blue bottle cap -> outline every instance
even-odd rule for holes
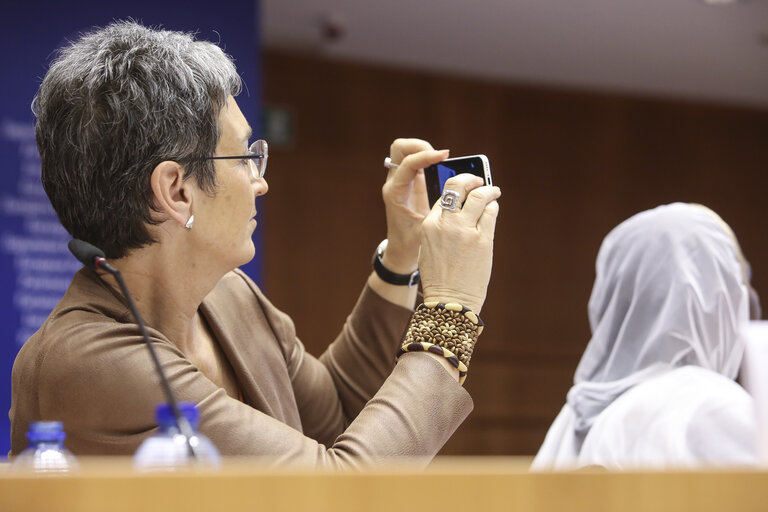
[[[32,443],[49,442],[59,442],[64,440],[66,436],[63,430],[62,422],[56,421],[42,421],[29,424],[29,429],[26,435],[27,439]]]
[[[170,404],[164,403],[156,405],[156,420],[159,426],[168,428],[169,427],[176,427],[176,422]],[[193,430],[196,430],[199,422],[199,412],[195,403],[189,402],[179,402],[178,405],[181,414],[186,418]]]

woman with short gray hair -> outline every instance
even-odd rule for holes
[[[200,430],[226,455],[256,455],[317,466],[356,467],[396,456],[433,457],[471,410],[471,399],[462,386],[472,348],[483,326],[479,316],[491,271],[493,238],[500,191],[467,174],[452,178],[445,186],[464,206],[429,208],[421,169],[448,157],[420,139],[396,139],[390,148],[388,177],[383,187],[388,245],[376,255],[374,268],[340,335],[318,359],[306,353],[289,317],[276,309],[239,267],[254,257],[255,199],[266,193],[267,143],[250,141],[251,130],[235,100],[241,84],[232,61],[216,46],[182,33],[150,29],[133,22],[118,22],[86,34],[62,50],[44,78],[35,102],[37,139],[42,160],[44,188],[69,234],[101,248],[124,277],[149,330],[150,338],[178,399],[196,403],[201,411]],[[76,274],[64,297],[40,329],[23,346],[14,365],[12,380],[12,456],[23,450],[28,423],[43,420],[63,420],[68,447],[77,454],[131,454],[154,429],[154,405],[165,401],[141,336],[111,275],[85,268]],[[414,313],[419,270],[426,302]]]

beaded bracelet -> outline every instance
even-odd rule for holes
[[[450,303],[427,302],[418,306],[411,320],[400,354],[410,351],[427,350],[444,357],[465,376],[475,343],[483,328],[484,324],[480,317],[467,308],[459,304]]]
[[[404,344],[399,350],[397,354],[397,359],[403,354],[408,352],[427,351],[441,356],[446,358],[452,366],[454,366],[459,372],[459,382],[462,386],[466,379],[467,373],[467,366],[462,362],[449,350],[434,344],[425,342],[413,342]]]

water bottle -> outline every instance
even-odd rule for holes
[[[47,421],[45,422],[34,422],[29,425],[29,430],[26,436],[29,442],[28,447],[15,458],[12,463],[12,469],[22,471],[31,471],[45,473],[63,473],[78,469],[78,463],[73,454],[62,445],[66,436],[61,422],[55,421]]]
[[[172,410],[168,404],[161,404],[156,407],[156,419],[158,426],[158,431],[142,443],[133,458],[135,468],[142,471],[170,471],[186,468],[214,468],[220,466],[220,454],[211,441],[203,435],[197,432],[197,428],[199,420],[199,412],[195,404],[188,402],[180,402],[178,406],[181,413],[188,421],[193,432],[189,442],[195,449],[197,456],[196,460],[190,453],[186,438],[178,429]]]

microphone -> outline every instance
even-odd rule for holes
[[[140,329],[144,341],[150,353],[161,382],[166,398],[176,422],[177,427],[186,440],[189,453],[194,460],[198,458],[196,450],[191,440],[195,436],[190,424],[180,411],[177,402],[155,350],[152,344],[143,320],[139,313],[120,272],[109,264],[103,251],[87,242],[77,239],[71,239],[68,244],[69,251],[85,266],[93,270],[101,269],[113,275],[117,281],[132,313]]]

